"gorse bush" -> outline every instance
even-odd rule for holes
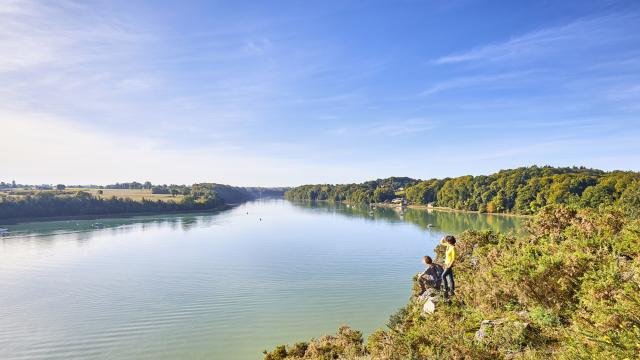
[[[621,206],[602,206],[596,209],[579,209],[556,206],[545,207],[528,222],[526,235],[518,237],[485,231],[467,231],[459,235],[457,245],[458,259],[455,266],[457,291],[451,302],[439,303],[435,314],[424,314],[415,290],[407,306],[391,316],[387,329],[379,329],[367,339],[366,346],[356,352],[374,359],[630,359],[640,358],[640,223],[632,208]],[[316,353],[307,352],[284,358],[321,359]],[[441,261],[445,250],[438,246],[436,259]],[[334,359],[348,359],[343,353],[334,352]]]
[[[304,359],[330,360],[337,359],[355,359],[365,355],[365,348],[363,344],[363,340],[362,333],[352,329],[347,326],[341,326],[338,330],[336,335],[325,335],[317,339],[306,342],[297,343],[290,347],[282,346],[277,346],[273,351],[269,352],[265,351],[265,360]]]

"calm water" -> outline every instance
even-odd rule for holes
[[[231,210],[215,214],[198,214],[73,221],[44,222],[8,225],[11,235],[0,238],[0,359],[63,359],[78,358],[157,359],[196,358],[219,359],[260,359],[262,350],[283,343],[291,343],[334,331],[344,322],[367,333],[385,325],[390,314],[406,303],[410,290],[412,275],[421,269],[420,256],[430,254],[443,233],[457,233],[469,228],[511,231],[519,226],[520,218],[415,210],[408,210],[402,216],[392,209],[376,209],[371,216],[366,208],[318,204],[294,204],[280,199],[245,204]]]

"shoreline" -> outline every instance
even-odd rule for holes
[[[151,216],[160,215],[195,214],[199,213],[206,214],[227,210],[239,205],[240,204],[226,204],[223,206],[210,209],[163,211],[137,212],[116,213],[104,214],[69,215],[42,217],[26,217],[14,218],[0,219],[0,225],[16,225],[21,223],[40,222],[54,221],[75,220],[91,220],[102,219],[125,218],[129,218],[148,215]]]
[[[512,213],[499,213],[481,212],[469,210],[457,209],[450,208],[446,207],[442,207],[423,205],[410,204],[401,207],[408,208],[422,210],[431,210],[447,212],[455,212],[466,213],[481,214],[503,216],[529,218],[533,216],[531,215]],[[370,203],[369,206],[375,206],[389,208],[399,208],[399,206],[395,204],[385,203]]]
[[[431,210],[447,212],[454,212],[465,213],[480,214],[502,216],[509,217],[513,217],[530,218],[534,215],[521,214],[513,213],[496,213],[472,211],[472,210],[455,209],[446,207],[430,206],[424,205],[409,204],[401,207],[406,208],[421,210]],[[348,205],[364,205],[380,207],[389,208],[395,209],[400,207],[399,205],[388,203],[364,203],[360,204],[356,203],[351,203],[347,201],[321,200],[298,200],[284,199],[290,201],[300,201],[319,202],[340,203]]]

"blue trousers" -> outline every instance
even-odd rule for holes
[[[445,292],[449,294],[454,294],[455,290],[455,286],[453,270],[452,267],[448,267],[450,268],[446,268],[442,274],[442,278],[444,285]]]

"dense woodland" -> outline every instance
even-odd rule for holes
[[[388,201],[398,196],[403,196],[410,203],[420,205],[428,204],[456,209],[484,212],[531,214],[548,205],[567,205],[582,208],[591,208],[623,202],[634,193],[640,191],[640,173],[619,171],[608,172],[580,167],[557,168],[533,166],[501,171],[487,176],[469,176],[421,181],[408,178],[396,178],[382,179],[361,184],[335,185],[305,185],[291,189],[285,194],[286,198],[293,200],[319,200],[342,201],[357,203],[374,203]]]
[[[0,219],[67,216],[104,215],[110,214],[185,211],[222,209],[230,204],[235,204],[261,197],[282,196],[285,189],[277,188],[272,189],[264,188],[244,188],[212,183],[203,183],[190,186],[180,185],[166,186],[167,194],[178,194],[185,195],[180,199],[158,200],[134,200],[124,197],[103,198],[99,196],[95,196],[85,191],[74,191],[66,190],[64,186],[58,186],[53,190],[23,190],[12,192],[13,196],[0,192]],[[154,185],[150,185],[147,189],[153,189]],[[139,189],[126,187],[122,189]]]
[[[327,335],[289,346],[279,346],[265,354],[264,360],[303,359],[314,360],[337,359],[351,360],[466,359],[636,359],[640,353],[640,192],[627,207],[603,206],[596,209],[576,209],[561,205],[549,205],[528,220],[527,235],[516,236],[484,231],[467,231],[459,234],[456,246],[458,255],[455,266],[456,294],[450,302],[444,302],[441,296],[434,313],[423,313],[423,301],[418,297],[416,285],[407,305],[391,316],[385,328],[378,329],[365,340],[361,332],[342,326],[335,335]],[[444,250],[440,244],[436,249],[438,263],[443,261]]]
[[[396,197],[396,192],[401,191],[406,187],[416,185],[421,181],[405,177],[391,177],[386,179],[380,179],[359,184],[329,185],[331,184],[315,185],[305,185],[293,188],[289,190],[285,193],[285,197],[290,200],[308,200],[313,201],[317,200],[342,201],[353,203],[385,202]]]

